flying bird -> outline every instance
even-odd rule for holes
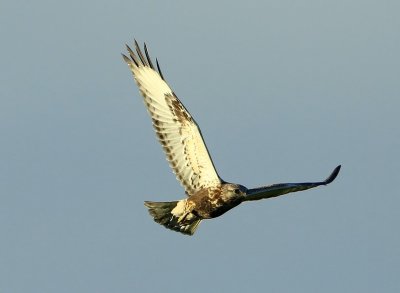
[[[151,60],[146,44],[144,44],[144,54],[135,39],[135,52],[127,45],[128,56],[122,54],[132,73],[151,118],[154,129],[165,153],[170,166],[185,190],[187,197],[178,201],[162,202],[145,201],[145,205],[156,222],[172,230],[188,235],[193,235],[202,220],[218,217],[245,201],[251,201],[275,197],[289,193],[301,191],[330,183],[338,176],[341,166],[337,166],[325,181],[298,183],[282,183],[249,189],[242,185],[224,181],[218,174],[204,141],[199,127],[193,117],[178,98],[174,92],[166,82],[156,58],[156,69]]]

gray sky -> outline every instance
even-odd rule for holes
[[[183,1],[3,1],[0,10],[1,55],[0,63],[0,291],[17,293],[38,292],[212,292],[400,292],[399,178],[400,38],[399,1],[245,1],[242,5],[228,1],[203,1],[193,4]],[[271,183],[322,180],[339,164],[343,166],[339,178],[329,186],[274,199],[244,204],[217,219],[203,222],[193,238],[172,232],[153,222],[143,204],[144,200],[168,201],[184,198],[183,190],[168,167],[130,72],[120,56],[125,43],[132,43],[133,38],[147,42],[151,55],[159,59],[166,79],[199,123],[219,173],[225,180],[252,187]]]

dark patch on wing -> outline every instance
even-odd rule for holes
[[[171,111],[181,124],[186,124],[186,122],[188,122],[192,121],[192,117],[190,115],[183,105],[174,93],[172,95],[168,93],[169,94],[165,94],[165,100]]]

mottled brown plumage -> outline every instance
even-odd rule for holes
[[[188,111],[165,81],[156,59],[158,73],[151,62],[146,44],[144,45],[145,55],[135,40],[136,53],[127,46],[130,57],[123,55],[133,74],[135,80],[144,99],[145,104],[152,119],[154,129],[166,155],[168,161],[177,178],[183,186],[188,197],[179,201],[167,202],[145,202],[150,214],[156,222],[170,229],[189,235],[193,235],[202,220],[218,217],[243,202],[279,196],[287,193],[300,191],[331,183],[339,173],[340,165],[336,167],[330,176],[325,181],[305,183],[281,183],[252,189],[248,189],[241,185],[226,182],[220,178],[215,168],[197,124]]]

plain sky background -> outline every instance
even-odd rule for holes
[[[229,1],[2,1],[0,8],[0,293],[179,292],[400,292],[400,197],[398,185],[400,181],[400,30],[400,1],[348,1],[244,1],[240,4]],[[218,171],[225,180],[253,187],[272,183],[322,180],[340,163],[343,170],[331,185],[274,199],[244,204],[217,219],[203,222],[193,238],[173,232],[153,222],[142,203],[146,200],[168,201],[184,198],[183,189],[175,179],[155,138],[149,118],[130,73],[120,54],[133,39],[147,42],[152,57],[159,59],[165,78],[199,123]]]

